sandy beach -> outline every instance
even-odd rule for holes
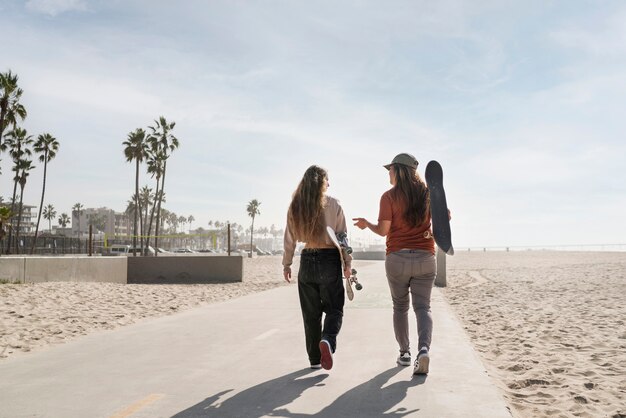
[[[626,253],[587,253],[528,251],[524,252],[462,252],[447,258],[448,286],[443,293],[465,328],[490,375],[503,394],[515,417],[626,417]],[[111,329],[153,317],[171,314],[194,307],[286,285],[281,274],[280,257],[260,257],[244,260],[244,283],[200,285],[123,285],[107,283],[50,283],[19,285],[0,284],[0,360],[63,343],[92,332]],[[434,349],[438,339],[445,339],[445,335],[437,335],[435,318]]]
[[[282,276],[281,258],[277,256],[244,258],[244,278],[242,283],[184,285],[153,285],[131,284],[54,282],[34,284],[0,284],[0,359],[44,348],[50,345],[66,342],[77,337],[99,330],[109,330],[148,318],[171,314],[203,304],[212,303],[242,296],[251,293],[287,285]]]
[[[465,327],[490,374],[503,393],[515,417],[626,417],[626,253],[525,251],[517,252],[460,253],[447,258],[448,287],[443,291]]]

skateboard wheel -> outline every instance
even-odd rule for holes
[[[356,283],[355,286],[356,290],[360,291],[361,289],[362,291],[362,285],[360,283]]]
[[[351,271],[352,275],[356,275],[357,273],[357,271],[353,268]]]
[[[348,254],[352,254],[353,251],[351,247],[346,247],[346,253]]]

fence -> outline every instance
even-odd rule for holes
[[[55,237],[41,236],[37,238],[33,253],[37,255],[52,255],[75,254],[85,254],[89,253],[89,238],[76,238],[59,236]],[[34,240],[34,236],[20,236],[17,242],[14,241],[11,246],[11,254],[31,254],[31,248]],[[92,253],[100,253],[100,249],[104,247],[104,240],[92,240]],[[7,251],[8,239],[4,239],[0,242],[3,255]]]

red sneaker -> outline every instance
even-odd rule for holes
[[[330,370],[333,365],[333,360],[332,349],[330,343],[326,340],[321,340],[319,346],[321,353],[321,364],[323,369]]]

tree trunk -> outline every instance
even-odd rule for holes
[[[23,193],[24,189],[25,188],[21,187],[21,191],[19,207],[18,221],[17,225],[16,236],[16,254],[19,254],[19,230],[21,222],[22,216],[22,211]]]
[[[6,109],[1,109],[0,114],[0,147],[2,144],[2,140],[5,127],[4,126],[5,117]]]
[[[19,180],[19,171],[16,170],[16,175],[11,203],[11,212],[15,214],[15,198],[17,189],[17,185]],[[13,230],[12,225],[13,227],[13,219],[11,219],[9,231],[9,236],[7,246],[6,254],[10,254],[12,241]],[[21,147],[18,147],[18,155],[19,153]],[[17,169],[17,164],[16,167]]]
[[[154,215],[156,208],[158,200],[159,194],[159,187],[160,177],[157,177],[157,185],[156,189],[155,200],[152,207],[148,227],[146,239],[146,253],[148,253],[149,249],[150,234],[151,232],[152,224],[154,219]]]
[[[161,188],[161,192],[159,196],[158,203],[155,231],[155,256],[157,256],[158,252],[158,245],[159,225],[160,215],[162,198],[164,193],[164,185],[166,170],[166,160],[164,161],[163,170],[162,183]]]
[[[43,180],[42,195],[39,209],[38,214],[36,229],[30,253],[33,254],[36,245],[39,226],[43,207],[44,199],[46,184],[47,162],[47,150],[44,156],[44,175]]]
[[[251,236],[250,253],[250,258],[252,258],[253,239],[253,235],[254,219],[255,219],[253,215],[252,219],[251,232]]]
[[[133,256],[136,256],[137,241],[138,223],[139,200],[139,158],[136,161],[136,171],[135,198],[134,219],[133,242]]]

